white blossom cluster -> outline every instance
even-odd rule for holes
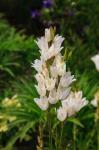
[[[41,54],[40,60],[36,59],[32,65],[32,67],[34,67],[36,69],[37,73],[35,76],[35,77],[37,81],[37,85],[35,86],[40,96],[39,98],[35,98],[34,100],[37,105],[43,110],[47,110],[50,104],[55,104],[59,102],[60,106],[59,108],[56,108],[57,112],[57,117],[60,121],[64,121],[67,117],[69,117],[73,115],[77,112],[83,107],[87,104],[87,102],[85,98],[82,98],[82,93],[81,91],[73,93],[71,90],[71,85],[75,80],[74,76],[73,74],[72,76],[70,71],[66,71],[66,64],[63,57],[60,52],[61,51],[63,47],[61,45],[64,40],[64,38],[63,37],[58,35],[54,35],[54,29],[52,28],[48,29],[45,29],[45,34],[43,37],[39,38],[38,38],[36,42],[40,50],[40,54]]]

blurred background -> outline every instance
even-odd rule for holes
[[[76,88],[83,90],[84,96],[86,96],[90,101],[93,97],[99,86],[99,74],[96,70],[94,65],[90,59],[91,57],[99,52],[99,0],[18,0],[0,0],[0,150],[6,148],[3,150],[27,150],[29,147],[29,150],[35,150],[37,141],[37,130],[40,117],[42,113],[33,102],[33,98],[37,96],[34,86],[35,82],[33,75],[35,74],[35,70],[31,67],[31,63],[40,56],[37,46],[34,41],[38,37],[42,36],[44,33],[44,29],[51,26],[56,26],[57,33],[62,35],[66,38],[64,43],[65,47],[63,54],[65,50],[71,55],[68,59],[67,66],[70,69],[77,79]],[[78,126],[77,130],[81,133],[77,135],[80,140],[76,140],[77,147],[75,150],[98,150],[97,147],[95,136],[92,131],[94,119],[93,108],[91,108],[88,110],[85,109],[84,113],[86,121],[81,119],[82,113],[78,116],[79,120],[87,126],[87,129],[80,129]],[[68,139],[68,143],[72,143],[69,137]],[[72,131],[68,130],[69,134],[72,135]],[[86,131],[87,135],[84,135]],[[82,149],[82,143],[84,148]],[[70,147],[69,150],[73,150]],[[81,142],[83,138],[83,143]],[[86,116],[89,115],[90,117]]]

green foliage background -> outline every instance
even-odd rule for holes
[[[10,25],[3,15],[1,15],[0,20],[0,116],[4,116],[0,118],[0,127],[6,124],[8,128],[7,132],[0,132],[0,149],[3,150],[20,150],[20,149],[24,150],[24,143],[31,143],[30,149],[35,150],[37,143],[38,129],[41,121],[45,122],[46,118],[45,114],[37,107],[33,101],[34,98],[38,96],[34,86],[35,82],[34,76],[35,72],[31,66],[31,62],[40,57],[39,56],[38,48],[34,41],[36,38],[44,33],[44,27],[49,25],[50,23],[52,26],[56,25],[58,33],[63,35],[66,38],[64,43],[65,47],[62,53],[66,50],[67,54],[71,55],[67,60],[67,68],[70,69],[75,76],[77,80],[74,86],[77,90],[81,89],[90,102],[94,97],[95,92],[99,89],[99,74],[96,70],[94,65],[90,59],[91,57],[99,52],[99,44],[98,40],[99,36],[99,0],[74,0],[65,0],[63,1],[59,0],[55,0],[52,7],[48,9],[46,8],[40,8],[41,15],[38,21],[44,26],[39,29],[39,26],[35,26],[35,22],[38,20],[25,20],[30,22],[32,29],[32,22],[34,31],[26,35],[28,29],[26,24],[21,31],[17,30],[14,26]],[[64,146],[69,150],[99,150],[99,131],[97,132],[99,126],[95,124],[94,119],[96,109],[89,105],[77,114],[76,118],[71,118],[66,121],[64,125],[64,132],[63,136],[64,142],[62,150],[65,150]],[[16,107],[16,105],[12,105],[11,107],[7,107],[3,105],[4,99],[8,97],[11,99],[16,94],[18,101],[21,105],[21,107]],[[57,129],[56,128],[60,130],[61,126],[57,120],[52,118],[52,130]],[[48,130],[47,123],[45,123],[46,129],[44,132],[45,134],[45,150],[49,150],[49,142],[46,137]],[[15,115],[17,120],[9,121],[9,117],[15,117]],[[48,25],[43,24],[46,21]],[[26,4],[23,8],[27,8]],[[50,150],[54,150],[55,146]],[[53,141],[55,140],[53,134]],[[23,141],[23,147],[21,146]],[[52,114],[54,116],[53,111]],[[8,2],[11,3],[11,1]]]

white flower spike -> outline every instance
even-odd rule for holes
[[[62,36],[56,35],[55,37],[54,29],[52,28],[48,29],[45,29],[45,35],[37,40],[36,42],[40,50],[40,55],[41,53],[40,60],[36,59],[32,65],[36,70],[37,72],[35,76],[35,77],[37,81],[37,85],[35,85],[36,88],[40,97],[41,98],[35,98],[34,100],[40,109],[44,111],[48,109],[49,105],[53,104],[55,107],[55,111],[57,105],[54,104],[59,103],[59,108],[57,108],[57,117],[60,121],[64,121],[67,117],[69,117],[73,115],[77,112],[88,103],[85,98],[82,98],[82,92],[77,92],[75,93],[71,92],[71,85],[75,80],[74,76],[73,74],[72,76],[70,71],[66,71],[66,64],[61,53],[60,53],[63,47],[61,46],[64,39]]]

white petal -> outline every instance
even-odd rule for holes
[[[40,86],[44,86],[45,85],[45,81],[44,77],[41,73],[37,73],[35,76],[35,77],[37,81]]]
[[[62,107],[60,107],[57,111],[57,116],[58,120],[63,121],[66,119],[67,115],[67,111]]]
[[[58,100],[56,89],[54,89],[50,91],[48,100],[50,104],[56,104],[57,103],[59,99]]]
[[[73,93],[75,94],[75,95],[76,100],[80,101],[78,100],[82,99],[82,94],[83,96],[82,91],[78,91],[78,92]]]
[[[62,57],[60,53],[56,56],[55,60],[56,62],[56,66],[58,74],[59,75],[61,76],[65,74],[66,70],[66,66],[65,62],[64,62]]]
[[[98,103],[97,105],[97,99],[95,99],[91,101],[91,104],[95,107],[97,107]]]
[[[66,110],[67,109],[68,116],[72,116],[73,115],[86,105],[88,104],[88,100],[87,102],[86,98],[82,98],[82,93],[80,90],[79,92],[73,93],[73,92],[63,101],[62,102],[62,108],[63,106]]]
[[[65,74],[61,77],[60,82],[60,86],[65,87],[71,86],[69,85],[74,81],[75,81],[73,74],[72,76],[70,72],[65,72]]]
[[[61,45],[64,40],[64,38],[62,36],[56,35],[53,42],[55,50],[57,50],[58,53],[62,48],[61,47]]]
[[[95,65],[98,72],[99,70],[99,54],[96,55],[90,59],[95,63]]]
[[[40,96],[45,96],[46,94],[46,89],[44,85],[40,86],[42,85],[37,85],[39,86],[35,85],[36,88],[38,93],[39,93]]]
[[[32,67],[36,69],[36,71],[41,72],[42,70],[42,66],[43,62],[40,60],[36,59],[34,62],[33,64],[32,62]]]
[[[49,48],[48,50],[48,44],[45,45],[43,44],[44,45],[43,48],[46,47],[46,51],[43,51],[42,56],[44,59],[46,61],[54,56],[55,56],[60,52],[62,48],[61,45],[64,39],[65,38],[63,38],[60,36],[56,35],[52,44]],[[38,43],[36,44],[40,45],[41,45],[41,41],[40,44]],[[40,46],[40,49],[42,49],[42,46]],[[47,41],[45,37],[45,42]],[[43,42],[44,40],[42,40],[42,44]],[[47,35],[46,34],[46,36],[47,36]],[[40,39],[39,38],[39,40],[40,40]]]
[[[47,89],[49,91],[53,89],[55,87],[56,79],[50,78],[49,78],[45,79],[46,90]]]
[[[47,98],[46,97],[44,98],[35,98],[34,100],[36,104],[41,108],[39,109],[46,110],[47,110],[49,105],[48,102]]]
[[[59,99],[62,100],[67,99],[65,98],[69,95],[71,88],[72,87],[65,88],[59,87],[57,92],[58,94]]]

